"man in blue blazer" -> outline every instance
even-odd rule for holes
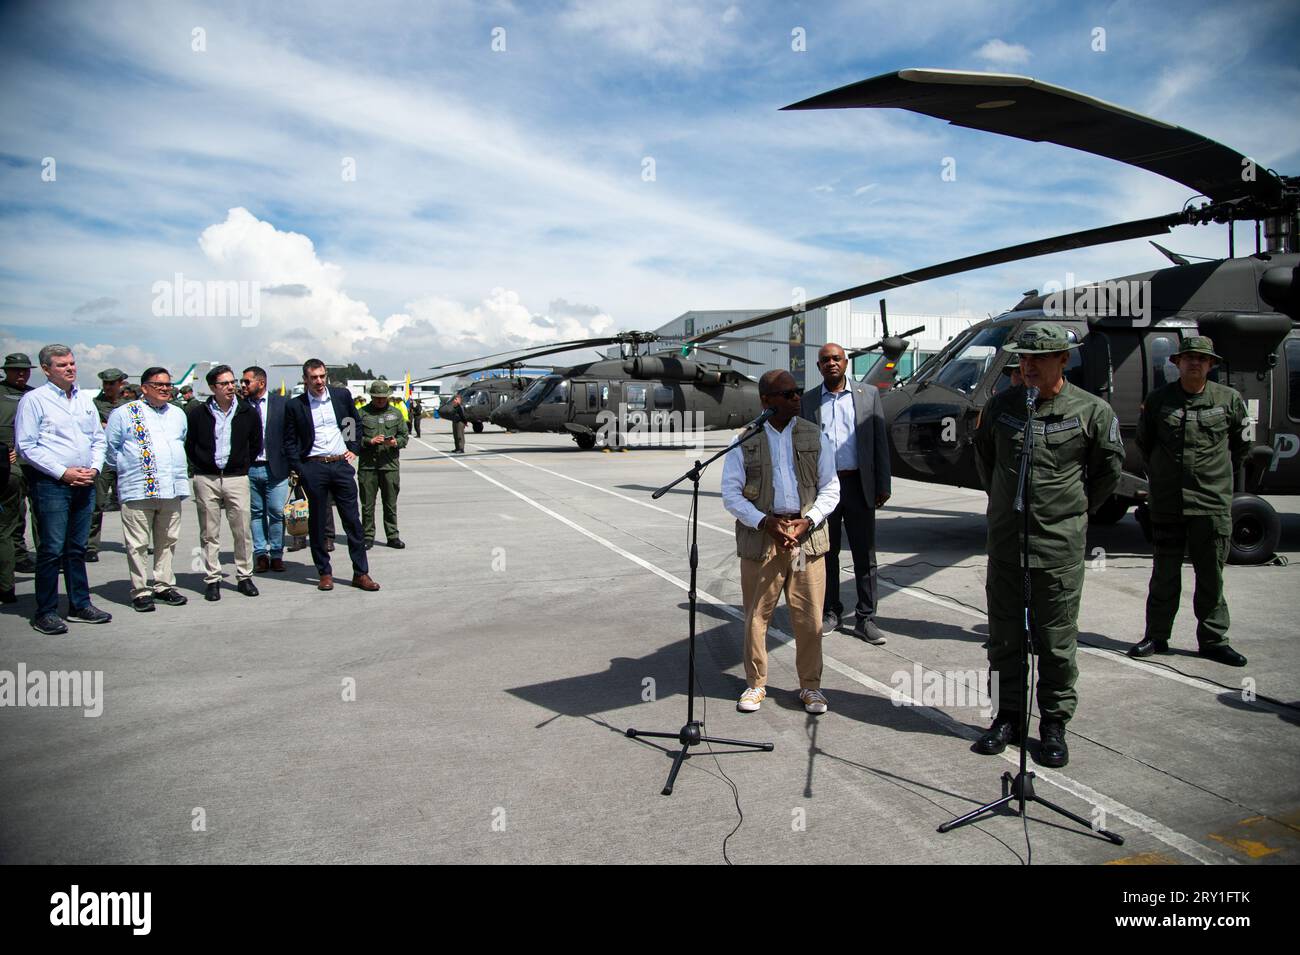
[[[830,342],[819,350],[818,367],[824,382],[806,391],[802,399],[801,417],[818,424],[834,449],[841,492],[838,506],[827,519],[831,547],[826,556],[826,587],[823,612],[823,635],[827,635],[840,627],[843,612],[839,584],[839,557],[843,528],[847,533],[853,557],[857,597],[854,636],[877,646],[887,641],[875,622],[877,607],[877,564],[875,548],[875,510],[883,506],[891,494],[890,458],[882,405],[876,388],[853,380],[847,373],[847,359],[842,346]]]
[[[369,575],[358,503],[358,491],[353,463],[360,449],[361,429],[352,397],[346,389],[328,386],[326,365],[318,359],[310,359],[303,366],[305,392],[286,403],[284,451],[288,466],[299,475],[307,495],[310,509],[310,548],[320,578],[318,590],[333,590],[332,568],[326,544],[326,521],[329,499],[332,494],[346,532],[353,569],[352,585],[366,591],[378,591],[380,586]]]
[[[284,447],[286,397],[268,393],[266,370],[258,366],[251,366],[243,371],[240,383],[245,393],[247,402],[260,415],[263,437],[263,451],[249,468],[250,504],[255,573],[284,572],[284,527],[283,512],[287,500],[289,467]]]

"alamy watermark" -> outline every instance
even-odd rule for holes
[[[990,717],[998,710],[999,688],[999,672],[976,669],[939,671],[925,669],[917,662],[910,671],[900,670],[891,675],[891,701],[895,706],[918,705],[939,708],[957,708],[978,707],[981,716]]]
[[[241,280],[186,280],[182,273],[176,273],[173,280],[161,280],[152,284],[151,291],[153,295],[152,314],[157,317],[218,318],[240,317],[242,327],[254,327],[260,323],[261,282]]]
[[[1151,282],[1144,280],[1113,280],[1078,285],[1074,273],[1066,273],[1065,284],[1051,280],[1044,284],[1043,313],[1050,317],[1098,318],[1103,317],[1128,318],[1138,325],[1149,325],[1152,311]]]
[[[656,447],[685,448],[694,454],[703,451],[706,428],[706,420],[703,411],[689,412],[650,409],[632,408],[620,402],[617,413],[607,409],[597,412],[595,433],[597,447]]]
[[[103,713],[103,671],[54,671],[28,670],[25,663],[19,662],[16,671],[0,670],[0,707],[56,707],[83,708],[83,717],[98,718]]]

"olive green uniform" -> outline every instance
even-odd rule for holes
[[[1036,411],[1032,478],[1029,498],[1031,611],[1039,672],[1037,699],[1041,720],[1069,721],[1077,706],[1077,618],[1083,580],[1087,514],[1104,504],[1119,484],[1124,453],[1116,415],[1107,403],[1066,381],[1055,398],[1040,400]],[[977,426],[974,445],[979,472],[988,494],[988,571],[986,588],[990,635],[988,654],[990,669],[998,674],[998,705],[1001,713],[1023,712],[1023,676],[1020,666],[1023,641],[1023,580],[1020,564],[1023,515],[1014,509],[1026,411],[1026,388],[1021,384],[990,399]]]
[[[1185,554],[1190,557],[1195,577],[1194,608],[1199,646],[1204,649],[1228,643],[1229,614],[1223,591],[1223,569],[1231,544],[1231,510],[1234,476],[1251,446],[1244,436],[1247,413],[1241,394],[1229,387],[1208,380],[1202,393],[1190,396],[1177,380],[1149,394],[1139,416],[1137,442],[1147,467],[1154,556],[1146,609],[1146,638],[1168,643],[1181,596],[1182,561]]]
[[[97,475],[95,487],[95,502],[86,549],[87,554],[97,554],[99,550],[104,509],[116,487],[117,471],[106,464]],[[128,403],[128,399],[120,397],[116,400],[109,400],[101,390],[92,400],[98,410],[102,428],[106,426],[109,416],[114,409]]]
[[[16,564],[31,559],[26,548],[25,537],[27,487],[20,459],[11,466],[8,481],[0,490],[0,590],[13,590],[15,585],[14,577]],[[0,441],[12,451],[15,447],[15,422],[18,404],[23,394],[31,390],[30,386],[15,387],[0,380]],[[33,550],[37,546],[36,531],[33,521]]]
[[[360,491],[364,538],[368,542],[375,540],[375,511],[376,497],[381,496],[386,541],[400,539],[397,523],[397,499],[400,487],[399,470],[399,453],[408,443],[407,425],[399,409],[391,402],[382,410],[372,402],[357,410],[362,429],[362,443],[359,458],[358,480]],[[370,441],[377,435],[396,439],[397,447],[371,445]]]

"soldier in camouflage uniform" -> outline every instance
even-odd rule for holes
[[[1195,590],[1193,602],[1200,655],[1231,666],[1246,666],[1247,660],[1228,644],[1229,613],[1223,591],[1223,568],[1231,544],[1231,507],[1235,472],[1241,467],[1250,446],[1244,435],[1248,412],[1238,391],[1207,378],[1218,357],[1208,336],[1189,337],[1173,358],[1181,378],[1150,393],[1141,409],[1137,439],[1147,469],[1150,492],[1149,506],[1154,546],[1153,568],[1149,586],[1144,639],[1129,650],[1134,658],[1169,652],[1169,641],[1180,598],[1183,556],[1189,556],[1194,570]]]
[[[1023,597],[1021,561],[1022,514],[1014,509],[1029,386],[1040,389],[1035,409],[1033,468],[1029,500],[1031,608],[1039,673],[1037,692],[1042,743],[1037,761],[1048,766],[1063,766],[1069,761],[1064,728],[1076,709],[1077,616],[1083,580],[1087,516],[1107,501],[1118,485],[1124,455],[1117,417],[1107,403],[1073,385],[1063,377],[1070,349],[1075,348],[1059,325],[1043,323],[1027,326],[1007,350],[1019,355],[1024,385],[1009,388],[989,400],[976,427],[975,447],[978,469],[989,497],[987,597],[990,635],[988,654],[990,669],[997,673],[998,714],[991,728],[976,742],[976,750],[989,756],[1002,752],[1008,742],[1022,742],[1023,696]]]
[[[110,497],[115,491],[117,475],[116,470],[106,465],[96,478],[95,503],[87,545],[85,559],[89,562],[97,562],[104,510],[118,510],[117,505],[109,506]],[[106,426],[108,418],[114,409],[128,403],[130,399],[124,393],[127,374],[116,368],[108,368],[97,375],[101,381],[101,391],[92,399],[100,415],[101,428]]]
[[[34,573],[35,566],[25,544],[26,502],[27,491],[26,482],[15,449],[14,423],[19,401],[31,388],[27,383],[32,366],[27,354],[14,353],[6,356],[4,366],[5,380],[0,385],[0,439],[10,464],[7,480],[0,487],[0,603],[16,602],[14,575],[16,571]],[[33,521],[33,549],[38,545]]]
[[[371,402],[358,410],[362,431],[358,474],[365,545],[368,549],[373,546],[375,535],[375,505],[377,496],[382,496],[383,519],[387,546],[399,549],[406,547],[399,537],[396,503],[400,486],[399,471],[399,453],[408,443],[407,425],[399,409],[390,402],[392,388],[386,381],[378,380],[370,385]]]

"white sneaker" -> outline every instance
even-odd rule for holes
[[[813,714],[822,714],[827,712],[828,707],[826,698],[819,689],[804,689],[799,691],[799,699],[803,702],[806,712]]]
[[[740,698],[737,705],[737,710],[741,712],[753,712],[759,709],[762,701],[766,695],[766,691],[765,687],[752,687],[746,689]]]

